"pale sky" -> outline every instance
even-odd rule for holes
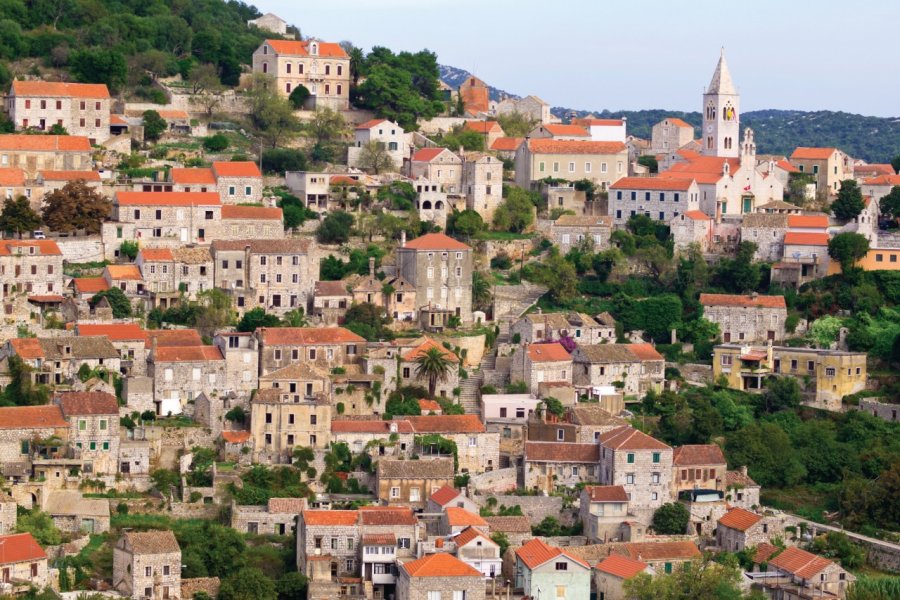
[[[764,109],[832,110],[886,117],[900,116],[900,81],[894,44],[900,19],[900,3],[895,0],[780,0],[753,0],[745,2],[647,0],[611,3],[601,0],[259,0],[252,2],[263,12],[273,12],[300,28],[302,34],[330,41],[348,40],[367,50],[378,44],[396,51],[428,49],[437,54],[439,63],[469,70],[489,84],[517,95],[538,95],[552,105],[586,110],[661,109],[699,111],[701,90],[709,82],[722,45],[745,111]]]

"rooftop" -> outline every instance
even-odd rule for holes
[[[758,308],[782,308],[786,309],[785,296],[753,295],[708,294],[704,293],[700,295],[700,303],[705,306],[718,306]]]
[[[115,195],[118,206],[217,206],[221,205],[219,194],[215,192],[129,192],[119,191]]]
[[[671,448],[662,442],[636,429],[627,426],[617,428],[602,434],[600,438],[600,444],[605,447],[617,450],[669,450]]]
[[[725,458],[720,447],[714,444],[703,444],[701,445],[686,445],[675,448],[673,452],[673,466],[713,465],[726,464]]]
[[[647,564],[624,556],[614,554],[607,557],[595,566],[597,570],[617,577],[623,579],[628,579],[644,571],[648,566]]]
[[[469,246],[442,233],[428,233],[406,242],[402,249],[425,250],[472,250]]]
[[[488,527],[488,523],[480,516],[465,509],[460,507],[445,507],[445,513],[447,517],[448,524],[452,527],[463,526]]]
[[[626,147],[624,143],[618,142],[608,142],[573,140],[541,139],[530,139],[528,142],[528,147],[531,152],[535,154],[575,154],[608,155],[618,154],[626,151]]]
[[[768,561],[769,566],[805,579],[810,579],[834,563],[830,560],[795,547],[788,547],[782,552]]]
[[[622,485],[611,485],[605,486],[593,485],[583,488],[591,502],[614,502],[618,503],[625,502],[629,502],[628,496]]]
[[[119,408],[117,400],[114,395],[104,392],[64,392],[54,396],[60,405],[65,416],[74,415],[119,415]]]
[[[387,506],[368,506],[359,508],[359,520],[361,525],[376,526],[415,526],[418,522],[417,518],[411,508]],[[431,462],[429,461],[418,461],[421,462]],[[408,462],[417,462],[415,461],[405,461]]]
[[[454,464],[452,459],[406,460],[396,460],[383,458],[377,462],[377,475],[379,479],[452,479],[454,475]]]
[[[797,147],[789,159],[793,160],[803,159],[810,160],[828,160],[837,150],[836,148],[832,147],[819,148],[813,147]]]
[[[293,327],[277,328],[263,327],[256,330],[262,344],[275,345],[308,345],[331,344],[349,344],[364,343],[365,339],[349,330],[342,327],[320,328],[305,328]]]
[[[448,553],[442,552],[434,554],[427,555],[419,559],[402,564],[401,568],[411,577],[472,577],[483,578],[482,573]]]
[[[738,507],[734,507],[718,519],[718,524],[731,529],[739,531],[745,531],[757,523],[762,520],[762,516]]]
[[[308,526],[356,526],[359,514],[358,510],[306,510],[301,513],[301,517]]]
[[[445,506],[458,497],[461,493],[460,491],[448,485],[444,485],[436,491],[430,496],[431,500],[440,506]]]
[[[15,151],[70,152],[91,152],[91,147],[88,137],[76,136],[42,135],[14,134],[0,135],[0,150]]]
[[[36,81],[13,80],[11,94],[19,96],[75,97],[76,98],[105,99],[110,97],[109,90],[105,84],[72,83]]]
[[[786,232],[784,239],[784,245],[815,246],[828,246],[829,236],[827,233],[814,233]]]
[[[262,178],[262,175],[256,163],[251,161],[217,161],[212,163],[212,169],[216,177]]]
[[[528,346],[528,356],[531,361],[539,363],[546,362],[551,362],[572,361],[571,356],[560,343],[533,343]]]
[[[180,547],[172,531],[167,530],[165,531],[148,531],[142,532],[130,531],[123,534],[123,536],[127,541],[133,550],[135,554],[164,554],[180,552]]]
[[[525,443],[524,453],[526,462],[573,463],[598,463],[600,456],[600,446],[596,444],[530,441]]]
[[[18,534],[4,535],[0,536],[0,564],[10,564],[24,562],[28,562],[46,559],[47,556],[45,552],[30,533],[20,533]]]
[[[560,548],[550,546],[538,538],[533,538],[516,550],[515,555],[530,569],[534,569],[559,556],[563,556],[584,567],[590,569],[589,565],[581,559],[564,551]]]
[[[636,560],[652,561],[657,560],[686,560],[699,558],[701,554],[696,544],[691,541],[672,541],[670,542],[653,542],[627,543],[618,549],[618,552]]]
[[[619,179],[609,187],[612,189],[643,190],[678,191],[688,191],[693,181],[687,177],[683,179],[655,177],[624,177]]]
[[[298,56],[310,56],[309,46],[312,40],[279,40],[269,39],[264,41],[279,54]],[[345,51],[338,43],[324,42],[317,41],[318,47],[318,56],[328,58],[349,58]]]

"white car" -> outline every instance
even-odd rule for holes
[[[41,230],[34,230],[32,234],[33,239],[37,239],[41,240],[46,239],[45,233]]]

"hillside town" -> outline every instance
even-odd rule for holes
[[[186,74],[138,54],[121,81],[86,81],[77,64],[14,69],[3,102],[8,126],[0,135],[2,331],[0,365],[0,598],[412,600],[880,599],[900,596],[900,158],[872,164],[834,147],[797,147],[790,155],[764,154],[765,141],[741,123],[741,95],[723,50],[710,58],[711,72],[680,74],[702,87],[699,128],[673,115],[653,125],[649,139],[633,136],[627,118],[560,117],[538,96],[496,98],[474,74],[456,89],[438,80],[434,54],[372,52],[302,34],[281,16],[254,14],[236,27],[254,42],[252,56],[207,62],[197,50]],[[383,87],[408,86],[421,108],[404,108]]]

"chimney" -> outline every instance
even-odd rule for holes
[[[758,292],[754,291],[750,294],[750,297],[755,300],[758,298]]]
[[[375,258],[370,256],[369,261],[369,273],[370,277],[374,277],[375,275]]]
[[[745,465],[740,467],[740,471],[742,475],[747,476],[747,466]]]
[[[401,235],[400,246],[401,248],[406,246],[406,233],[405,229],[401,231]]]
[[[153,358],[155,359],[157,351],[158,341],[158,336],[154,335],[153,335],[151,339],[151,350]]]

